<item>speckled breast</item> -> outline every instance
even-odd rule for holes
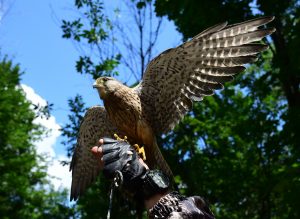
[[[138,136],[139,136],[138,131],[138,123],[141,119],[141,105],[139,96],[135,93],[129,88],[125,87],[119,89],[105,98],[104,105],[108,113],[109,117],[119,130],[125,133],[129,138],[133,138],[135,141],[139,141]]]

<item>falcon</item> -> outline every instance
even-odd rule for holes
[[[93,86],[97,89],[100,96],[104,103],[104,107],[98,106],[91,107],[85,114],[78,133],[77,143],[71,163],[70,168],[72,172],[71,200],[76,200],[96,178],[100,171],[98,160],[90,151],[91,147],[95,145],[101,137],[112,137],[114,133],[127,137],[130,143],[136,143],[145,147],[146,163],[152,168],[159,168],[168,175],[172,177],[172,172],[160,151],[156,141],[156,136],[170,132],[174,127],[192,107],[194,102],[200,101],[206,96],[213,95],[215,90],[222,89],[224,83],[232,80],[233,76],[245,70],[244,64],[255,62],[259,53],[265,50],[269,47],[258,42],[275,31],[275,28],[261,27],[272,21],[275,17],[262,17],[240,23],[229,25],[225,22],[208,28],[180,46],[164,51],[149,63],[141,81],[136,87],[130,88],[111,77],[101,77],[96,80]]]

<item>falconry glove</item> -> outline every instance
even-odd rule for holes
[[[147,170],[144,165],[139,162],[139,157],[133,147],[129,143],[125,141],[121,141],[108,138],[103,139],[104,144],[102,146],[104,166],[103,172],[106,177],[110,179],[113,179],[117,171],[121,171],[123,180],[122,184],[122,188],[127,192],[132,195],[142,199],[149,199],[152,195],[160,193],[165,193],[168,189],[170,184],[168,178],[161,171],[157,170]]]
[[[104,167],[103,172],[105,176],[109,179],[113,179],[115,175],[116,171],[121,171],[123,175],[123,177],[128,177],[132,178],[126,180],[131,180],[142,174],[146,171],[145,167],[141,166],[140,166],[136,163],[139,162],[136,154],[133,147],[131,147],[131,145],[125,141],[119,141],[114,139],[108,138],[104,138],[103,140],[104,144],[102,146],[103,157]],[[129,166],[130,164],[131,168],[135,170],[135,172],[129,172],[127,175],[123,173],[125,170],[125,166]]]

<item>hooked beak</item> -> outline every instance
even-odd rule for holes
[[[96,89],[104,88],[104,83],[102,79],[98,79],[96,80],[95,80],[93,84],[93,88],[98,88]]]

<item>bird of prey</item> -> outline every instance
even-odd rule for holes
[[[104,103],[104,107],[96,106],[88,109],[81,124],[77,139],[77,143],[71,163],[70,168],[72,172],[71,199],[76,200],[96,178],[100,171],[98,161],[89,150],[100,138],[106,136],[111,136],[115,133],[126,135],[130,143],[135,143],[145,146],[146,162],[151,168],[157,167],[171,177],[172,172],[163,157],[156,143],[156,136],[170,132],[174,127],[192,107],[194,101],[200,101],[206,96],[214,94],[214,90],[222,89],[224,83],[232,80],[233,76],[241,72],[246,68],[242,65],[254,62],[260,52],[265,50],[269,47],[258,42],[275,31],[274,28],[261,27],[272,21],[275,17],[263,17],[227,26],[226,22],[208,28],[180,46],[164,51],[149,63],[141,81],[136,87],[130,88],[111,77],[101,77],[97,79],[94,85]]]

